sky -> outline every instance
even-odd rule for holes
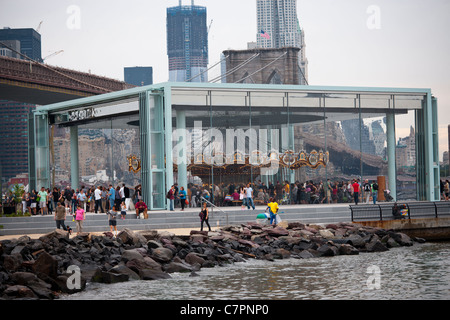
[[[447,128],[450,123],[450,38],[447,33],[450,28],[450,0],[298,0],[297,7],[300,26],[305,31],[306,55],[309,63],[308,72],[310,85],[430,88],[438,100],[440,154],[448,149],[448,139]],[[42,21],[39,31],[42,37],[42,54],[43,58],[61,50],[65,51],[44,60],[48,64],[123,80],[123,68],[135,66],[153,66],[154,83],[168,81],[168,62],[166,44],[166,7],[178,6],[178,0],[80,0],[42,0],[38,1],[22,0],[0,0],[0,27],[23,28],[37,28]],[[220,52],[229,49],[246,49],[248,42],[256,41],[258,34],[256,22],[256,0],[196,0],[195,5],[207,6],[208,22],[211,26],[209,34],[209,64],[213,65],[220,60]],[[209,71],[210,80],[221,73],[219,66]],[[396,127],[400,136],[408,134],[409,128]],[[188,5],[192,1],[184,0],[183,4]]]

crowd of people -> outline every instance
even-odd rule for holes
[[[329,178],[324,184],[323,181],[315,182],[311,180],[304,182],[289,183],[288,181],[274,183],[270,182],[267,185],[259,180],[254,183],[240,184],[224,184],[206,185],[188,184],[187,190],[174,184],[168,192],[167,197],[170,201],[170,211],[180,206],[182,211],[186,207],[201,207],[202,197],[217,206],[239,206],[243,209],[252,207],[254,210],[255,204],[261,204],[265,205],[269,203],[271,198],[279,204],[312,204],[335,203],[356,203],[372,201],[375,204],[377,200],[378,186],[376,181],[371,182],[367,179],[362,182],[357,179],[349,181],[331,181]]]
[[[133,192],[124,184],[114,187],[110,184],[108,188],[100,185],[96,187],[82,187],[78,189],[73,189],[69,186],[63,189],[55,187],[51,190],[43,187],[38,191],[33,189],[29,192],[25,192],[21,197],[23,213],[28,212],[32,215],[49,215],[56,211],[59,202],[67,209],[70,214],[75,214],[79,205],[87,212],[104,213],[111,210],[115,206],[122,211],[127,211],[142,199],[141,185],[136,186]],[[11,191],[5,198],[4,206],[11,206],[15,205],[16,200]]]
[[[78,233],[82,232],[82,226],[86,212],[104,213],[108,214],[111,231],[117,232],[116,224],[117,212],[124,219],[127,211],[136,209],[137,217],[148,218],[147,207],[142,198],[142,189],[141,185],[136,186],[132,191],[124,184],[114,187],[110,184],[108,188],[104,186],[90,187],[82,187],[78,189],[73,189],[68,186],[63,189],[56,187],[52,190],[42,187],[39,191],[35,190],[21,194],[22,213],[28,213],[33,216],[38,215],[51,215],[55,212],[55,219],[57,227],[66,230],[71,229],[64,222],[68,214],[73,216],[73,220],[76,224]],[[12,192],[5,196],[2,204],[4,209],[11,209],[9,213],[15,213],[18,199]]]

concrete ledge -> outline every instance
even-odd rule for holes
[[[376,227],[384,229],[399,231],[404,233],[411,237],[416,237],[423,238],[429,241],[432,240],[450,240],[450,218],[424,218],[420,219],[408,219],[381,221],[359,221],[354,223],[366,226]]]

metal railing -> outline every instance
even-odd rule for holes
[[[413,201],[411,202],[397,202],[397,204],[402,210],[404,207],[406,215],[401,216],[400,218],[405,219],[427,218],[450,217],[450,202],[443,201],[437,202],[429,202]],[[351,221],[367,221],[369,220],[378,221],[398,219],[398,217],[394,217],[392,209],[395,203],[390,202],[386,203],[372,204],[349,205],[351,212]]]
[[[203,202],[205,202],[214,208],[218,209],[220,211],[226,215],[226,225],[228,226],[229,224],[228,213],[226,213],[226,212],[222,210],[218,207],[202,196],[201,195],[200,200]]]

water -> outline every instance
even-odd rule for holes
[[[298,259],[277,260],[273,262],[252,260],[223,267],[205,268],[199,272],[200,277],[189,277],[189,274],[172,274],[172,279],[152,281],[134,281],[110,285],[100,284],[88,284],[88,288],[83,292],[69,296],[61,297],[63,299],[102,300],[192,300],[202,300],[211,299],[215,300],[276,299],[290,300],[303,299],[358,299],[387,300],[394,299],[417,300],[450,300],[450,242],[444,243],[434,243],[416,244],[412,247],[402,247],[379,253],[361,253],[356,256],[342,256],[302,260]]]

